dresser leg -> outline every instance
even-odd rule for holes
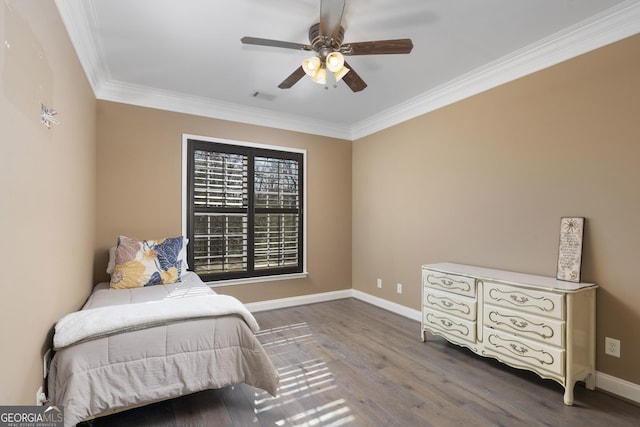
[[[573,394],[574,389],[575,381],[570,381],[567,385],[565,389],[564,397],[564,401],[565,405],[573,406],[574,396],[574,392]]]
[[[426,342],[427,341],[426,332],[427,331],[423,330],[421,332],[421,340],[422,342]]]
[[[585,388],[592,391],[595,390],[595,374],[593,373],[589,373],[585,379]]]

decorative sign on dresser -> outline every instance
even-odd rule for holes
[[[452,343],[467,347],[479,355],[493,358],[513,367],[533,371],[543,378],[553,379],[565,387],[564,404],[573,405],[573,389],[576,381],[584,381],[587,389],[595,390],[595,309],[597,284],[563,281],[548,277],[449,263],[423,265],[422,270],[422,312],[421,339],[426,342],[426,331],[442,336]]]
[[[558,256],[557,279],[575,282],[580,282],[584,226],[585,222],[585,218],[581,217],[562,217],[561,222]]]

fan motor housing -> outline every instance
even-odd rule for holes
[[[320,34],[320,23],[316,23],[310,27],[309,32],[309,40],[311,45],[315,51],[320,52],[321,49],[326,48],[330,48],[332,51],[340,49],[344,36],[344,29],[341,25],[334,37],[324,35],[324,36]]]

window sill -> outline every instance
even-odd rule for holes
[[[239,279],[224,280],[211,282],[206,282],[207,285],[212,288],[240,285],[261,283],[266,282],[286,280],[297,279],[303,279],[308,277],[308,272],[304,272],[302,273],[297,273],[280,275],[256,277]]]

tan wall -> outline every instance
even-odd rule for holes
[[[115,245],[119,234],[143,238],[154,238],[174,236],[181,233],[181,193],[182,133],[263,144],[307,149],[308,253],[308,278],[220,288],[216,291],[235,296],[245,302],[250,302],[351,288],[351,144],[347,141],[266,128],[109,102],[99,101],[98,106],[98,149],[97,184],[98,192],[96,280],[106,280],[107,248]]]
[[[636,362],[640,355],[637,326],[640,316],[640,292],[634,273],[640,238],[638,185],[640,181],[639,155],[640,115],[640,35],[359,140],[352,145],[344,141],[106,102],[96,103],[52,1],[25,0],[4,2],[0,7],[1,36],[11,44],[0,49],[0,224],[3,283],[0,287],[0,404],[32,404],[41,379],[41,353],[49,343],[51,326],[64,314],[78,309],[88,294],[92,282],[105,279],[106,249],[114,244],[118,234],[157,237],[181,233],[180,202],[181,134],[185,133],[308,149],[309,279],[220,288],[247,302],[343,289],[351,287],[419,310],[419,271],[421,263],[452,261],[554,276],[560,215],[587,216],[583,279],[598,282],[598,370],[640,384]],[[40,101],[59,111],[60,125],[48,130],[38,122]],[[604,335],[622,339],[622,359],[603,355]],[[405,285],[403,295],[394,293],[397,281]],[[377,277],[385,281],[382,291],[374,287]]]
[[[95,208],[95,124],[96,102],[61,21],[53,1],[23,0],[3,2],[0,6],[0,36],[4,43],[0,49],[0,242],[0,266],[2,273],[0,294],[0,405],[16,404],[33,405],[37,388],[42,384],[42,354],[50,339],[50,330],[60,317],[79,308],[91,290],[94,240]],[[48,130],[41,124],[39,115],[41,102],[58,111],[59,125]]]
[[[597,370],[640,385],[640,331],[640,289],[638,277],[640,230],[640,141],[640,36],[636,36],[411,120],[353,143],[353,288],[417,309],[420,305],[420,265],[448,261],[544,275],[556,276],[560,216],[586,216],[582,280],[599,283],[597,308]],[[604,336],[621,339],[621,359],[604,355]],[[404,294],[395,294],[396,282],[404,283]],[[383,289],[376,289],[376,278],[383,278]]]

